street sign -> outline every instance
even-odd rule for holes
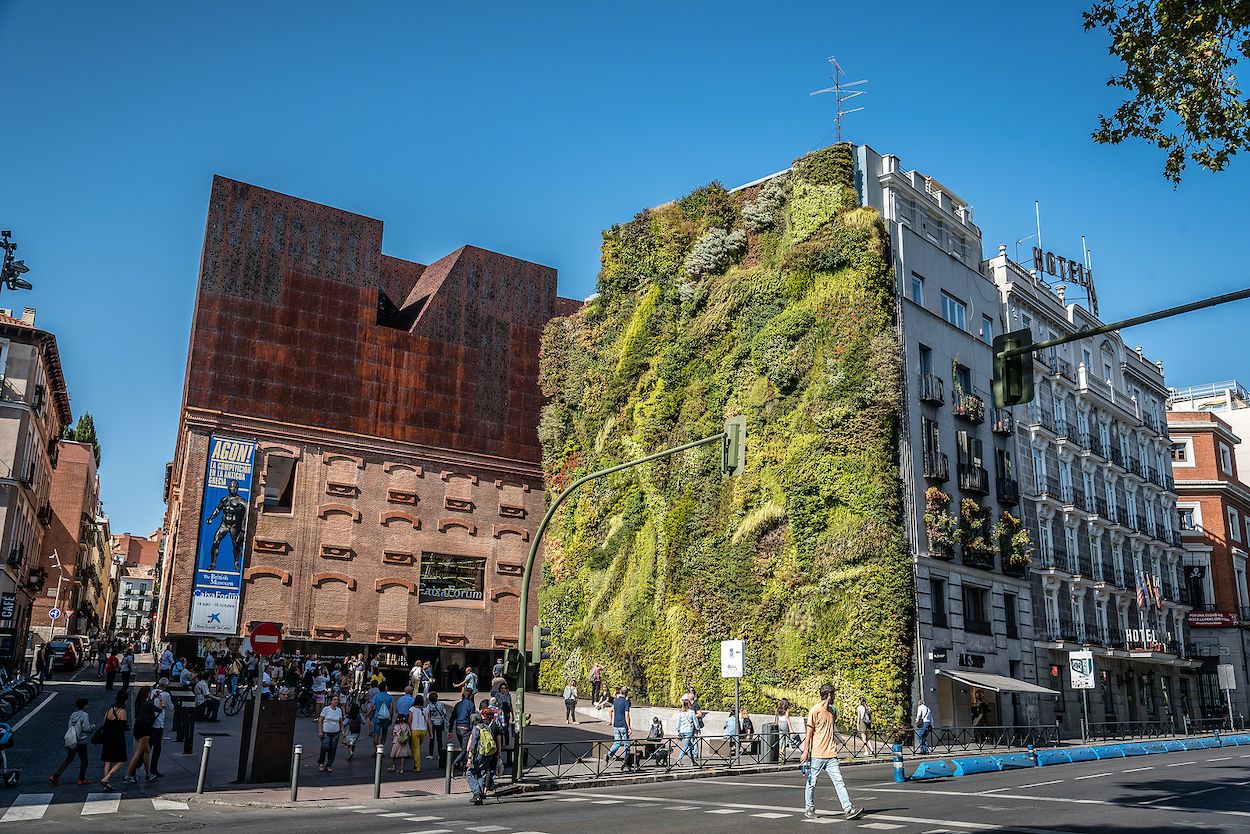
[[[55,608],[50,609],[48,615],[50,619],[54,621],[61,617],[61,612],[59,608],[53,607]]]
[[[1095,689],[1094,674],[1094,664],[1092,651],[1074,651],[1069,653],[1070,672],[1072,688],[1078,690]]]
[[[261,656],[269,656],[278,652],[281,647],[282,628],[280,624],[274,623],[259,623],[253,630],[249,638],[254,651]]]
[[[744,640],[727,640],[721,642],[721,678],[742,678],[744,671]]]
[[[0,620],[13,620],[16,612],[16,593],[8,592],[0,593]]]
[[[1237,688],[1235,679],[1234,666],[1231,664],[1218,664],[1217,669],[1219,688],[1223,690],[1233,690]]]

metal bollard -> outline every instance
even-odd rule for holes
[[[894,744],[892,747],[892,754],[894,773],[894,782],[899,783],[906,781],[902,753],[902,744]]]
[[[298,780],[300,761],[302,754],[302,744],[295,744],[293,750],[290,783],[290,798],[292,802],[297,801],[298,789]]]
[[[379,800],[381,789],[383,746],[379,744],[376,746],[375,755],[374,792],[374,798]]]
[[[195,732],[195,708],[194,706],[184,711],[184,723],[183,754],[191,754]]]
[[[445,794],[451,794],[453,762],[454,745],[449,741],[446,746],[446,760],[445,783]]]
[[[209,757],[213,744],[213,738],[205,738],[204,742],[201,762],[197,781],[196,794],[203,794]]]

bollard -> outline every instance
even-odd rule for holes
[[[201,762],[197,781],[196,794],[198,795],[203,794],[209,757],[213,742],[213,738],[205,738],[204,742]]]
[[[904,773],[904,769],[902,753],[902,745],[897,743],[892,746],[892,754],[894,773],[894,782],[899,783],[907,781]]]
[[[454,747],[452,743],[448,741],[446,749],[445,794],[451,794],[453,763],[453,757]]]
[[[297,801],[298,789],[298,778],[301,755],[302,755],[302,744],[296,744],[293,749],[290,784],[290,800],[293,802]]]
[[[381,789],[383,746],[379,744],[376,746],[375,757],[374,790],[374,798],[379,800]]]
[[[191,708],[184,710],[184,721],[183,754],[191,754],[195,732],[195,717],[196,709],[193,705]]]
[[[1037,757],[1036,752],[1033,745],[1029,744],[1027,747],[1027,753],[1029,760],[1034,766],[1038,766],[1038,761]]]

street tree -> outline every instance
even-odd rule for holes
[[[1112,115],[1099,115],[1099,128],[1091,134],[1098,143],[1117,144],[1130,139],[1143,139],[1166,153],[1163,176],[1177,186],[1189,161],[1216,173],[1225,169],[1233,156],[1250,145],[1250,106],[1240,89],[1234,70],[1240,60],[1250,56],[1250,3],[1243,0],[1097,0],[1083,16],[1085,30],[1105,29],[1110,36],[1109,52],[1124,62],[1124,71],[1106,82],[1129,93]]]
[[[76,427],[72,428],[66,427],[64,434],[65,439],[91,444],[97,466],[99,466],[101,458],[101,448],[91,414],[85,413],[80,418]]]

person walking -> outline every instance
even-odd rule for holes
[[[89,702],[87,698],[78,698],[75,703],[75,710],[70,714],[64,739],[66,750],[66,756],[55,772],[48,778],[52,785],[59,785],[59,778],[76,756],[79,760],[79,775],[77,781],[77,785],[85,785],[90,783],[86,776],[88,765],[88,744],[94,727],[86,710]]]
[[[347,760],[350,761],[354,756],[359,736],[362,730],[362,717],[360,704],[354,702],[354,699],[347,711],[345,726],[343,730],[343,741],[348,751]]]
[[[425,710],[428,719],[430,751],[426,758],[434,759],[443,748],[445,728],[449,720],[448,708],[439,700],[438,692],[431,692]]]
[[[428,702],[430,698],[433,681],[433,671],[431,663],[427,660],[422,664],[421,675],[421,693]]]
[[[833,705],[834,687],[827,683],[821,686],[819,692],[821,700],[808,713],[806,730],[800,762],[810,764],[807,774],[805,792],[805,815],[809,820],[817,817],[814,801],[815,786],[822,771],[828,773],[841,804],[846,819],[851,820],[862,816],[864,809],[853,807],[841,774],[837,756],[838,752],[835,726],[836,710]]]
[[[158,665],[158,677],[169,677],[174,663],[174,656],[170,647],[166,645],[159,658]]]
[[[799,747],[798,735],[794,730],[793,724],[794,720],[791,716],[791,704],[788,698],[780,698],[776,706],[774,718],[778,728],[779,757],[782,763],[787,763],[790,750]]]
[[[409,710],[410,744],[411,752],[414,765],[414,772],[420,772],[422,768],[422,757],[424,742],[428,734],[428,719],[425,709],[425,699],[420,695],[416,695]]]
[[[395,718],[391,733],[391,744],[390,755],[392,763],[388,771],[400,774],[404,773],[404,759],[411,757],[411,729],[408,723],[408,714],[398,713]]]
[[[150,768],[148,774],[148,782],[157,779],[162,775],[159,771],[159,764],[167,713],[170,707],[171,703],[168,693],[169,681],[168,677],[162,677],[152,691],[150,698],[155,714],[152,724],[152,733],[149,740],[151,755]]]
[[[689,756],[692,765],[697,766],[696,748],[694,738],[696,732],[695,721],[695,715],[691,707],[691,702],[683,698],[681,702],[681,707],[676,716],[675,730],[680,740],[680,754],[674,763],[674,767],[680,764],[683,759]]]
[[[116,790],[110,780],[128,761],[125,735],[128,724],[127,707],[128,693],[125,689],[117,691],[113,704],[105,713],[101,728],[102,745],[101,758],[104,768],[100,783],[108,793]]]
[[[932,727],[932,714],[930,709],[922,699],[917,709],[915,733],[916,737],[917,753],[926,754],[929,752],[928,740],[928,735]]]
[[[133,674],[135,661],[133,651],[128,647],[120,662],[120,671],[122,679],[122,690],[126,692],[129,688],[131,676]]]
[[[333,765],[342,730],[344,715],[338,693],[331,696],[329,704],[322,708],[317,720],[318,726],[318,735],[320,739],[320,751],[318,761],[318,769],[323,772],[333,772]]]
[[[381,745],[390,737],[391,724],[394,718],[394,698],[380,685],[375,694],[370,698],[371,710],[371,733],[374,744]]]
[[[469,761],[468,756],[468,743],[472,727],[472,718],[475,713],[472,697],[472,692],[466,688],[461,690],[461,700],[453,707],[450,720],[460,751],[453,762],[453,772],[457,771],[464,772]]]
[[[595,663],[592,667],[589,673],[589,678],[591,685],[591,703],[599,703],[602,684],[603,666],[599,663]]]
[[[576,712],[578,697],[578,691],[573,679],[569,679],[563,691],[563,697],[566,713],[566,723],[572,724],[576,724]]]
[[[456,688],[467,689],[470,694],[470,699],[478,690],[478,677],[472,667],[466,667],[464,678],[459,684],[455,684]]]
[[[612,706],[613,734],[613,743],[609,750],[604,764],[610,763],[614,758],[618,750],[623,749],[627,754],[629,747],[630,731],[631,703],[628,697],[628,687],[619,687]]]
[[[95,655],[97,663],[97,668],[95,677],[98,679],[104,676],[106,664],[109,654],[107,647],[104,641],[100,641],[96,648]]]
[[[135,699],[135,719],[132,734],[135,741],[134,751],[130,758],[124,782],[137,783],[137,768],[142,763],[147,779],[150,780],[152,771],[150,750],[151,746],[150,741],[156,716],[156,711],[151,699],[151,687],[143,686],[138,689]]]
[[[117,656],[117,652],[114,649],[109,655],[106,661],[104,670],[106,679],[105,686],[105,690],[113,690],[117,674],[120,668],[120,661]]]
[[[497,765],[498,744],[493,712],[488,706],[472,716],[472,728],[467,742],[468,764],[466,775],[471,794],[471,804],[483,805],[484,795],[491,789]]]

